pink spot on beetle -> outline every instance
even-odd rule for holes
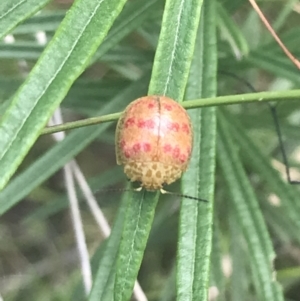
[[[126,144],[127,143],[123,140],[120,141],[120,146],[123,150],[124,148]]]
[[[132,147],[133,152],[136,153],[140,151],[141,150],[141,146],[140,143],[135,143]]]
[[[184,154],[180,154],[179,159],[181,163],[183,163],[187,161],[187,156]]]
[[[131,117],[124,121],[125,128],[129,128],[127,127],[131,126],[135,124],[135,119],[132,117]]]
[[[180,149],[177,145],[173,150],[173,152],[172,153],[174,158],[178,158],[180,155]]]
[[[186,133],[187,134],[191,133],[190,132],[189,125],[185,123],[183,123],[182,126],[182,131]]]
[[[151,150],[151,146],[150,143],[144,143],[143,145],[143,149],[145,152],[149,152]]]
[[[169,130],[175,131],[178,132],[179,130],[179,124],[176,122],[172,122],[168,123],[168,126],[167,126]]]
[[[151,109],[155,107],[155,103],[153,102],[151,102],[148,104],[148,108]]]
[[[144,120],[140,119],[139,121],[138,119],[138,124],[136,125],[140,128],[144,128],[153,129],[154,127],[154,121],[152,119]]]
[[[124,152],[124,154],[126,158],[130,158],[131,154],[129,150],[130,149],[125,149]]]
[[[164,152],[171,152],[172,148],[173,147],[169,144],[165,144],[163,148],[164,150]]]
[[[165,110],[170,111],[172,110],[172,105],[168,104],[164,104],[163,107]]]

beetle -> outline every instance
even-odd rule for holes
[[[124,171],[127,176],[132,182],[137,181],[141,183],[141,187],[149,191],[162,190],[163,184],[170,184],[180,178],[183,172],[187,169],[191,156],[193,141],[193,135],[191,121],[187,112],[179,103],[166,96],[151,95],[139,98],[130,103],[123,112],[117,124],[115,140],[116,146],[116,159],[118,165],[124,165]]]

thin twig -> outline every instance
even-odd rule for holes
[[[262,12],[259,7],[256,3],[255,0],[249,0],[250,3],[254,9],[258,14],[264,24],[268,30],[285,53],[288,57],[295,65],[299,70],[300,68],[300,64],[299,60],[296,59],[282,42]]]
[[[91,212],[94,217],[95,220],[98,225],[100,230],[105,238],[107,238],[110,234],[111,230],[109,225],[93,194],[87,182],[78,165],[74,159],[72,162],[70,162],[74,175],[86,200]]]
[[[76,192],[71,163],[67,163],[63,168],[64,172],[65,184],[68,196],[73,224],[74,231],[75,235],[77,248],[78,250],[81,267],[81,271],[83,279],[84,287],[86,295],[88,296],[92,287],[92,275],[89,257],[88,249],[86,244],[82,221]],[[63,122],[60,109],[57,109],[49,123],[51,124],[55,124]],[[58,142],[63,140],[65,137],[65,132],[61,132],[53,134],[54,139]]]
[[[134,289],[133,293],[134,297],[137,301],[148,301],[148,300],[140,285],[138,281],[135,281]]]
[[[72,171],[70,164],[70,162],[64,166],[64,172],[67,192],[70,205],[71,213],[76,241],[80,259],[81,269],[85,291],[86,295],[88,296],[92,287],[92,275],[88,251],[85,239],[85,236],[82,223],[78,202]]]

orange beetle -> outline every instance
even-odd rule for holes
[[[124,171],[130,180],[140,182],[142,187],[151,191],[161,189],[164,184],[169,184],[180,178],[182,174],[187,168],[191,155],[193,139],[192,128],[190,119],[186,111],[180,104],[165,96],[159,96],[153,95],[139,98],[128,105],[121,116],[118,122],[116,132],[116,152],[117,164],[124,165]]]

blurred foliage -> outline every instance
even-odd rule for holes
[[[53,166],[42,164],[55,145],[51,136],[42,136],[34,145],[11,181],[14,203],[23,200],[0,217],[0,293],[4,300],[83,300],[75,242],[62,175],[59,169],[66,161],[53,161]],[[282,158],[270,112],[266,104],[231,105],[220,109],[221,123],[232,135],[232,145],[226,146],[226,135],[221,133],[218,142],[218,160],[230,160],[230,147],[238,154],[233,161],[244,166],[249,181],[259,203],[276,255],[274,265],[286,299],[292,301],[300,300],[300,201],[298,188],[285,184],[285,170],[280,162]],[[65,122],[94,116],[96,112],[103,114],[121,111],[132,98],[147,93],[147,85],[159,34],[163,8],[160,4],[141,22],[116,44],[112,43],[105,54],[98,59],[96,55],[93,61],[74,83],[61,104]],[[217,5],[217,24],[218,69],[230,72],[251,83],[257,91],[274,91],[300,88],[299,72],[281,51],[246,0],[218,0]],[[247,246],[236,211],[231,202],[235,197],[229,178],[245,193],[248,188],[239,183],[239,174],[233,179],[223,161],[217,163],[216,177],[213,249],[211,259],[211,300],[230,300],[237,301],[264,300],[255,291],[255,280],[250,274],[254,272],[249,264],[251,252]],[[36,14],[28,18],[33,12],[24,15],[24,20],[0,42],[0,117],[8,106],[15,92],[22,84],[44,49],[43,39],[50,41],[72,2],[56,0],[51,2]],[[178,236],[179,199],[174,196],[162,196],[157,207],[154,222],[138,278],[149,300],[176,300],[174,268]],[[101,188],[121,188],[127,182],[121,167],[116,167],[114,151],[114,136],[115,124],[106,124],[94,134],[96,139],[91,143],[84,140],[89,134],[84,132],[73,141],[75,146],[83,141],[87,146],[75,157],[94,190]],[[299,37],[300,27],[299,19],[300,1],[258,1],[259,5],[291,52],[300,59]],[[294,168],[293,178],[298,177],[299,157],[299,118],[300,110],[299,102],[281,102],[277,107],[289,162]],[[89,252],[101,257],[99,247],[103,241],[86,205],[81,201],[81,210]],[[231,95],[251,92],[243,82],[219,72],[218,77],[218,95]],[[123,192],[98,193],[98,202],[112,226]],[[171,191],[180,191],[178,182],[167,189]],[[57,147],[57,155],[73,157],[72,152],[62,154]],[[128,1],[133,12],[137,0]],[[114,98],[106,112],[101,109]],[[217,288],[218,296],[212,297]],[[249,196],[242,196],[245,202]]]

